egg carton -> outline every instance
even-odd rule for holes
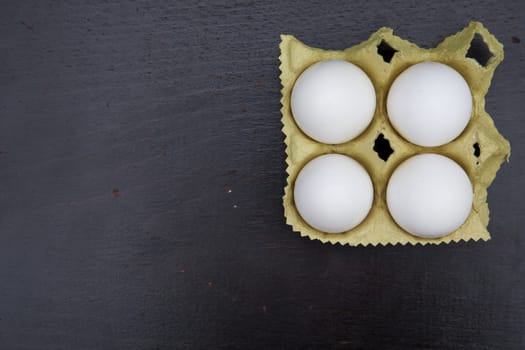
[[[435,48],[425,49],[394,35],[392,28],[381,28],[362,43],[344,50],[325,50],[309,47],[291,35],[281,35],[280,51],[282,130],[285,135],[287,184],[284,190],[283,204],[286,223],[302,236],[328,243],[355,246],[361,245],[432,244],[491,239],[488,231],[489,211],[487,200],[487,191],[503,161],[510,158],[510,144],[497,130],[492,119],[485,110],[485,96],[489,88],[494,71],[503,59],[503,46],[480,22],[471,22],[466,28],[454,35],[449,36]],[[449,235],[439,238],[422,238],[411,235],[398,226],[392,218],[386,204],[386,186],[391,175],[398,165],[410,157],[422,153],[437,153],[451,158],[463,167],[472,182],[474,195],[472,209],[464,224]],[[448,65],[460,72],[470,87],[473,99],[473,108],[470,122],[460,136],[448,144],[437,147],[421,147],[407,141],[390,125],[386,111],[386,99],[389,88],[396,77],[408,67],[424,61],[434,61]],[[345,60],[360,67],[370,78],[375,88],[376,96],[376,110],[372,122],[361,135],[346,143],[334,145],[319,143],[303,133],[295,122],[291,112],[290,103],[291,92],[296,80],[306,68],[317,62],[332,59]],[[304,165],[318,155],[336,153],[347,155],[361,163],[369,173],[374,186],[374,202],[372,208],[364,221],[349,231],[341,233],[323,233],[309,226],[300,216],[294,204],[293,189],[296,177]]]

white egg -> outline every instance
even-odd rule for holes
[[[389,91],[387,101],[388,118],[395,129],[407,140],[417,145],[429,147],[443,145],[453,140],[460,135],[469,122],[472,110],[472,97],[470,89],[462,75],[448,65],[436,62],[423,62],[412,66],[405,70],[396,78]]]
[[[456,162],[444,156],[436,154],[420,154],[410,158],[397,167],[389,180],[387,188],[387,203],[389,211],[396,223],[406,231],[416,236],[426,238],[434,238],[446,236],[460,227],[467,218],[471,210],[473,197],[472,185],[466,173]]]
[[[296,208],[303,219],[311,226],[320,231],[328,233],[338,233],[347,231],[355,227],[365,219],[372,206],[374,194],[372,182],[366,170],[358,162],[347,156],[339,154],[330,154],[320,156],[312,160],[304,166],[297,176],[294,187],[294,197]]]
[[[305,70],[296,81],[291,94],[291,108],[292,114],[297,124],[302,131],[313,139],[326,144],[338,144],[346,142],[356,137],[364,131],[370,123],[374,115],[376,103],[376,97],[374,87],[366,73],[354,64],[340,60],[329,60],[316,63]]]

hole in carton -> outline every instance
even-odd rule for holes
[[[386,162],[387,160],[394,151],[391,147],[390,144],[389,140],[385,138],[383,134],[381,132],[375,140],[373,150],[378,154],[379,158]]]
[[[473,153],[475,157],[479,157],[481,152],[480,148],[479,143],[477,143],[477,142],[473,144],[474,152],[475,153]]]
[[[485,67],[490,59],[493,55],[485,42],[480,34],[475,34],[475,35],[470,44],[470,46],[467,52],[466,57],[471,58],[477,61],[481,66]]]
[[[377,50],[378,54],[382,56],[384,61],[388,63],[390,63],[393,57],[397,51],[389,45],[386,41],[382,40],[378,46],[377,45]]]

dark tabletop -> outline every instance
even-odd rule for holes
[[[520,1],[394,1],[382,5],[376,0],[329,2],[237,1],[0,1],[0,349],[348,349],[525,349],[525,242],[524,231],[525,122],[523,105],[525,89],[525,4]],[[281,199],[285,182],[285,155],[280,120],[279,33],[293,34],[311,46],[338,50],[360,43],[381,26],[391,26],[397,35],[429,48],[466,26],[470,20],[480,20],[505,46],[505,60],[497,70],[485,104],[501,133],[510,140],[513,150],[510,163],[504,164],[489,192],[491,241],[436,246],[357,248],[324,245],[301,238],[284,223]]]

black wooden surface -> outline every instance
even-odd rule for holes
[[[237,1],[12,1],[0,1],[0,349],[335,349],[525,349],[525,297],[524,182],[525,4],[520,1],[396,1],[383,4],[375,0],[327,2]],[[432,247],[391,247],[365,248],[333,247],[302,239],[284,223],[281,201],[285,179],[283,135],[280,130],[279,33],[290,33],[314,47],[341,49],[361,42],[382,25],[394,27],[396,34],[428,48],[467,25],[470,20],[481,20],[506,46],[506,59],[497,70],[486,103],[499,129],[512,143],[511,163],[504,164],[489,192],[491,242]]]

